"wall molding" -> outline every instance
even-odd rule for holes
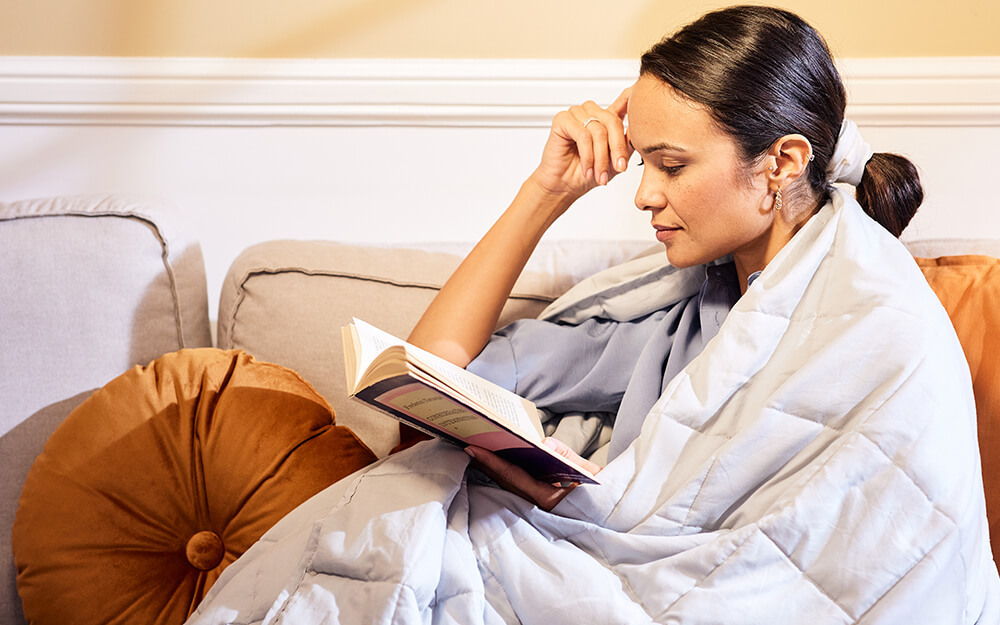
[[[357,60],[53,57],[0,57],[0,125],[224,126],[547,127],[556,111],[587,98],[611,100],[636,74],[637,62],[625,60],[475,60],[365,59]],[[1000,57],[939,57],[935,58],[845,59],[840,64],[850,95],[849,116],[865,126],[1000,126]]]

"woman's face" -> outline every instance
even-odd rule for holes
[[[708,262],[733,253],[743,278],[766,265],[769,236],[773,224],[772,197],[767,186],[766,160],[748,172],[739,158],[737,145],[711,118],[705,107],[681,95],[669,85],[653,77],[642,76],[635,85],[628,104],[628,137],[645,164],[635,199],[638,208],[649,211],[657,239],[665,245],[669,261],[675,266],[686,267]]]

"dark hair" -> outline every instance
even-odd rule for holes
[[[792,133],[802,134],[811,142],[815,158],[806,171],[809,185],[821,199],[829,196],[826,168],[833,154],[847,105],[845,90],[826,43],[815,30],[795,14],[776,8],[757,6],[738,6],[709,13],[653,46],[641,58],[640,73],[660,79],[692,100],[708,107],[715,121],[735,139],[746,163],[761,157],[779,137]],[[898,237],[922,202],[923,194],[916,168],[903,156],[878,153],[867,164],[856,195],[864,210]]]

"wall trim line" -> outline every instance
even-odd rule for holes
[[[588,98],[607,103],[637,74],[637,62],[626,60],[452,59],[249,59],[65,57],[0,57],[0,125],[221,126],[547,127],[556,111]],[[849,116],[864,126],[1000,126],[1000,57],[937,57],[925,58],[844,59],[839,64],[849,91]]]

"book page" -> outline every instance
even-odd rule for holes
[[[460,370],[468,376],[455,376],[453,380],[459,388],[472,398],[506,419],[517,428],[531,434],[536,434],[539,438],[544,434],[539,426],[536,409],[534,405],[521,397],[462,369]]]
[[[400,345],[424,367],[442,374],[435,377],[461,391],[474,400],[510,422],[513,426],[534,438],[540,439],[543,435],[535,406],[527,400],[444,359],[395,337],[367,323],[355,318],[354,323],[358,329],[357,333],[364,349],[381,351],[391,346]],[[370,364],[370,360],[359,364],[359,370],[364,370]]]
[[[414,383],[393,388],[375,397],[379,402],[415,418],[447,431],[467,443],[493,449],[516,447],[530,447],[530,445],[507,433],[492,421],[483,418],[476,413],[432,387],[419,383]]]
[[[359,331],[355,332],[360,350],[358,367],[359,375],[364,372],[381,352],[394,345],[407,345],[404,341],[369,324],[355,318],[354,325]]]

